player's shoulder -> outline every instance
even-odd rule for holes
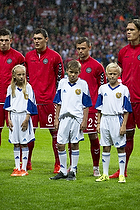
[[[29,57],[36,53],[36,50],[34,49],[32,50],[28,52],[27,52],[25,57]]]
[[[9,53],[11,53],[15,55],[18,55],[23,57],[22,53],[18,51],[15,49],[14,50],[11,46]]]
[[[124,53],[124,52],[129,50],[130,48],[130,44],[129,44],[125,46],[121,49],[120,49],[119,53]]]
[[[57,57],[60,57],[60,54],[54,50],[49,48],[48,46],[47,50],[47,54],[48,53],[52,56],[53,55]]]
[[[82,84],[85,85],[87,84],[86,80],[79,78],[78,78],[77,82]]]

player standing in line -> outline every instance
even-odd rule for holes
[[[81,72],[79,76],[80,78],[85,80],[88,84],[93,106],[89,108],[88,121],[87,129],[83,132],[88,134],[89,138],[91,147],[91,153],[93,161],[93,175],[96,176],[100,176],[99,167],[100,152],[100,148],[98,136],[96,129],[97,125],[97,111],[94,107],[97,99],[98,93],[98,89],[102,84],[106,83],[105,71],[102,65],[97,61],[90,56],[91,44],[88,38],[86,37],[80,37],[76,42],[76,47],[79,57],[78,61],[80,62],[81,66]]]
[[[23,55],[17,51],[12,48],[11,47],[12,39],[12,35],[10,31],[7,29],[3,28],[1,29],[0,30],[0,146],[1,144],[1,136],[2,128],[4,127],[5,119],[7,122],[7,113],[3,108],[4,103],[5,101],[7,89],[10,84],[12,76],[12,69],[15,65],[20,64],[24,64],[25,59]]]
[[[9,135],[9,142],[13,144],[14,144],[14,148],[15,168],[10,176],[23,176],[28,175],[28,172],[26,171],[28,158],[28,151],[29,153],[28,146],[27,147],[28,142],[33,141],[35,140],[32,122],[30,115],[35,114],[37,114],[37,108],[33,90],[32,89],[31,85],[26,81],[26,71],[25,66],[21,65],[16,65],[12,70],[12,78],[11,85],[8,86],[6,99],[5,102],[4,107],[8,112]],[[20,146],[22,150],[22,167],[20,171],[20,168]]]
[[[38,128],[38,121],[40,124],[40,128],[48,128],[52,136],[52,142],[55,158],[55,162],[54,173],[58,173],[60,169],[60,164],[57,147],[57,131],[54,130],[54,121],[55,107],[53,103],[53,100],[55,96],[57,87],[59,82],[64,75],[64,71],[62,59],[60,55],[56,52],[48,48],[47,44],[48,42],[48,34],[46,30],[44,29],[38,29],[34,32],[34,36],[33,38],[35,46],[35,50],[28,52],[25,57],[25,64],[27,68],[27,73],[29,77],[29,82],[32,86],[33,90],[34,90],[37,103],[38,111],[38,115],[32,118],[34,128]]]
[[[55,180],[61,179],[74,180],[76,179],[76,172],[79,156],[79,141],[84,140],[83,131],[86,129],[87,125],[88,112],[89,108],[92,104],[87,83],[87,82],[79,78],[78,77],[81,69],[81,65],[77,60],[73,60],[68,63],[67,70],[68,78],[65,78],[60,81],[56,95],[54,99],[54,103],[56,103],[55,129],[58,129],[58,135],[57,139],[60,162],[60,167],[61,165],[60,172],[54,177],[49,178]],[[72,151],[71,154],[71,168],[67,175],[67,156],[65,148],[66,143],[69,143],[70,141]]]
[[[129,41],[129,44],[121,49],[119,52],[118,57],[118,63],[119,65],[122,69],[122,83],[128,87],[130,93],[132,109],[133,112],[129,115],[126,128],[127,129],[126,136],[127,141],[125,149],[126,155],[125,178],[126,176],[127,178],[127,167],[130,156],[133,150],[134,135],[136,126],[140,129],[140,87],[138,79],[140,78],[140,19],[135,19],[133,20],[128,22],[126,29],[127,40]],[[110,176],[110,178],[117,178],[119,175],[119,169],[117,172]]]
[[[103,168],[103,175],[99,178],[95,180],[99,182],[109,180],[108,172],[110,159],[110,155],[111,145],[113,145],[117,148],[119,161],[119,166],[120,170],[119,175],[119,182],[122,183],[126,182],[124,174],[125,169],[126,155],[125,151],[126,139],[126,125],[129,113],[130,112],[132,112],[132,109],[130,101],[130,96],[128,88],[122,84],[118,83],[118,78],[121,74],[121,68],[116,64],[118,63],[110,63],[106,68],[106,75],[108,79],[109,83],[103,85],[99,88],[99,92],[97,100],[95,107],[98,111],[98,113],[97,132],[101,134],[100,144],[103,146],[102,158]]]

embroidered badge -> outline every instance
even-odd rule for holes
[[[88,67],[86,70],[87,73],[91,73],[92,69]]]
[[[43,61],[44,64],[47,64],[48,63],[48,59],[46,57]]]
[[[24,98],[27,100],[28,100],[28,94],[25,94]]]
[[[120,93],[116,93],[116,98],[121,98],[122,94]]]
[[[140,59],[140,55],[139,54],[137,58],[138,58],[139,61]]]
[[[10,59],[7,59],[7,63],[9,64],[12,63],[12,59],[8,58]]]
[[[80,89],[76,89],[75,92],[78,96],[79,95],[81,94],[81,90]]]

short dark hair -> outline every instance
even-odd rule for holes
[[[76,41],[76,45],[79,44],[84,43],[82,42],[86,42],[87,46],[90,47],[91,45],[91,43],[87,37],[81,37],[77,40]]]
[[[140,19],[132,19],[134,20],[130,20],[129,19],[128,24],[130,23],[132,23],[138,28],[136,29],[140,30]]]
[[[46,39],[48,36],[48,34],[46,30],[42,28],[39,28],[35,30],[34,33],[34,34],[38,34],[41,33]]]
[[[72,61],[69,61],[67,65],[67,69],[72,69],[70,70],[78,69],[80,72],[81,68],[81,63],[80,65],[79,61],[75,60],[70,60]]]
[[[11,31],[5,28],[1,28],[3,29],[0,29],[0,36],[4,36],[9,35],[10,38],[12,38],[12,34]]]

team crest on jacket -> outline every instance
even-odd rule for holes
[[[9,64],[12,63],[12,59],[8,58],[10,59],[7,59],[7,63]]]
[[[122,94],[118,92],[117,94],[116,92],[116,98],[121,98]]]
[[[44,64],[47,64],[48,63],[48,59],[46,57],[43,61]]]
[[[137,56],[139,57],[137,57],[140,62],[140,55]]]
[[[75,92],[78,96],[79,95],[81,94],[81,89],[76,89]]]
[[[87,73],[91,73],[92,70],[89,66],[86,70]]]
[[[28,99],[28,94],[25,94],[24,97],[27,101]]]

